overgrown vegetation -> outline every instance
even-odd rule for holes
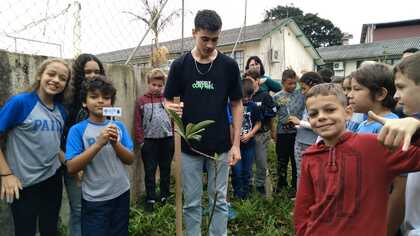
[[[230,197],[230,203],[237,214],[235,218],[228,221],[228,235],[246,236],[250,235],[254,236],[285,236],[294,235],[292,220],[293,202],[287,196],[287,190],[281,193],[273,195],[272,199],[266,199],[261,197],[258,193],[254,192],[250,198],[246,200],[238,200]],[[176,234],[175,215],[175,196],[171,196],[166,205],[158,205],[153,213],[147,213],[144,209],[144,197],[137,205],[133,205],[130,210],[129,236],[172,236]],[[272,183],[276,183],[273,176],[276,176],[276,160],[274,143],[269,145],[269,163]],[[207,229],[204,228],[208,223],[208,210],[202,210],[206,213],[203,217],[203,232]],[[60,230],[62,236],[67,235],[67,226],[61,225]],[[207,206],[206,192],[203,194],[204,200],[203,206]],[[174,179],[171,180],[172,185],[171,189],[174,189]],[[227,196],[233,196],[231,190]]]
[[[294,235],[293,230],[292,218],[293,202],[287,196],[287,191],[273,195],[272,199],[267,199],[263,198],[257,193],[253,193],[251,198],[246,200],[238,200],[231,197],[230,202],[233,208],[237,212],[236,218],[228,220],[228,235],[235,235],[283,236]],[[169,199],[168,204],[164,205],[158,206],[153,213],[146,213],[143,208],[145,202],[140,202],[138,207],[133,206],[130,213],[129,234],[133,236],[171,236],[175,235],[175,205],[174,203],[175,197]],[[275,172],[275,158],[274,145],[271,143],[269,151],[269,161],[270,169],[273,177]],[[203,232],[208,219],[208,211],[202,210],[207,213],[203,217]],[[203,206],[207,206],[207,199],[205,199]],[[227,196],[234,196],[231,192]],[[203,194],[204,197],[208,194]]]

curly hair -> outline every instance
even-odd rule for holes
[[[94,75],[92,79],[86,80],[82,83],[82,88],[80,92],[82,102],[86,102],[87,96],[89,92],[99,91],[102,95],[109,96],[111,97],[111,102],[112,106],[115,102],[116,98],[116,89],[113,85],[112,81],[111,81],[103,75]]]
[[[104,67],[102,63],[95,55],[91,54],[84,53],[79,55],[75,60],[72,67],[73,72],[72,83],[72,97],[70,102],[71,106],[69,108],[69,114],[68,125],[73,125],[77,121],[77,117],[80,112],[82,108],[82,101],[81,96],[82,84],[85,79],[85,73],[84,69],[86,64],[90,61],[94,61],[98,64],[101,75],[105,75]]]
[[[81,102],[80,92],[81,90],[82,84],[85,79],[85,75],[84,68],[88,61],[94,61],[98,64],[100,71],[100,75],[105,75],[105,72],[104,67],[102,63],[95,55],[91,54],[83,53],[85,54],[80,54],[75,60],[72,67],[73,71],[72,86],[73,84],[73,95],[72,104],[74,104],[77,106],[82,103]]]

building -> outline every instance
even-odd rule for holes
[[[420,19],[415,19],[413,20],[409,20],[394,22],[379,23],[369,24],[364,24],[362,27],[362,31],[361,36],[360,43],[368,43],[381,41],[386,40],[405,38],[414,37],[420,37]]]
[[[295,22],[291,19],[284,19],[282,20],[262,23],[245,27],[243,30],[244,37],[240,41],[236,48],[233,56],[238,63],[241,71],[244,71],[245,64],[248,57],[258,55],[262,60],[267,74],[271,76],[275,79],[280,79],[282,71],[286,68],[292,68],[298,72],[302,70],[313,70],[318,65],[324,64],[316,49],[312,45],[310,41],[299,28]],[[231,55],[235,43],[240,31],[240,27],[235,29],[223,30],[219,39],[218,50],[223,53]],[[100,54],[97,56],[103,61],[109,63],[124,63],[134,48],[127,49]],[[150,66],[151,45],[147,45],[139,48],[130,63],[146,67]],[[169,55],[170,61],[181,55],[181,39],[169,41],[160,43],[160,46],[165,46],[169,51]],[[192,37],[184,38],[184,45],[185,51],[191,50],[195,44]]]
[[[371,24],[364,24],[362,28],[361,40],[361,44],[335,46],[318,48],[317,50],[326,64],[325,66],[334,70],[335,75],[340,76],[346,76],[358,68],[363,61],[378,61],[393,65],[397,63],[401,58],[403,51],[409,48],[420,48],[420,19],[412,20],[395,22]]]

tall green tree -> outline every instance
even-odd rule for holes
[[[340,29],[333,24],[330,20],[319,17],[317,14],[309,13],[304,14],[302,10],[296,7],[292,6],[280,6],[280,5],[265,12],[264,22],[283,19],[288,17],[293,19],[298,25],[304,33],[312,42],[315,47],[322,47],[338,45],[342,45],[342,38],[343,34]]]

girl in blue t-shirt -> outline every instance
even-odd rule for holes
[[[393,97],[396,91],[395,85],[394,84],[393,73],[391,69],[388,65],[380,63],[371,63],[362,66],[357,70],[351,74],[351,92],[348,94],[349,102],[354,112],[362,113],[366,115],[368,111],[372,111],[385,118],[392,119],[398,119],[397,115],[390,111],[394,108],[397,102]],[[398,212],[404,208],[404,194],[405,190],[406,174],[402,174],[394,179],[388,203],[388,215],[387,217],[388,221],[387,225],[389,231],[395,232],[399,227],[402,222],[404,216]],[[358,125],[357,133],[367,133],[378,134],[382,128],[382,124],[369,118]]]
[[[366,64],[351,74],[351,90],[348,96],[350,105],[354,112],[366,114],[371,110],[380,116],[391,119],[398,118],[398,116],[390,111],[395,107],[396,103],[393,97],[396,91],[393,80],[393,76],[391,68],[388,65],[380,63],[374,63],[372,64]],[[371,133],[378,134],[383,125],[378,122],[369,119],[360,123],[356,133]]]
[[[70,68],[66,62],[60,59],[48,59],[41,64],[36,73],[35,82],[28,92],[24,92],[10,98],[0,111],[0,138],[7,138],[5,151],[0,151],[1,199],[5,199],[11,206],[14,222],[15,236],[30,236],[36,234],[37,224],[41,235],[58,235],[57,230],[59,211],[61,205],[62,187],[60,162],[64,157],[60,147],[60,142],[66,117],[64,110],[61,104],[65,90],[71,77]]]

